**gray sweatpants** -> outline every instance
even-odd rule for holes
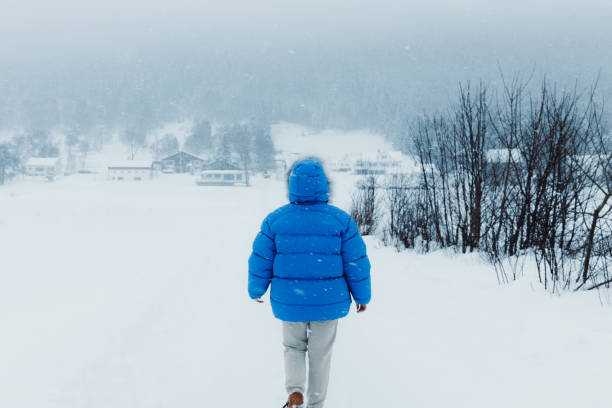
[[[283,336],[286,389],[287,393],[300,392],[304,395],[306,380],[306,354],[308,354],[308,389],[306,394],[307,408],[322,408],[326,397],[329,378],[332,350],[336,335],[338,320],[316,322],[283,322]]]

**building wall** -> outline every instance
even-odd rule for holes
[[[216,173],[210,171],[203,174],[201,174],[197,181],[197,184],[202,185],[228,185],[241,184],[245,182],[244,174],[238,172],[236,173],[227,173],[223,171]]]
[[[162,163],[164,168],[169,168],[168,164],[172,163],[173,165],[174,171],[178,173],[193,172],[201,170],[203,166],[203,160],[194,159],[187,157],[177,157],[172,159],[164,159]]]
[[[57,174],[57,166],[37,166],[26,166],[26,175],[31,176],[49,177],[47,176],[55,177]]]
[[[152,171],[149,169],[108,169],[108,176],[110,180],[141,180],[150,179],[152,176]]]

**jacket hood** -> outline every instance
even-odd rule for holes
[[[291,203],[324,202],[328,202],[328,192],[329,190],[327,178],[321,164],[315,160],[311,159],[306,159],[298,162],[293,166],[289,179],[289,198]]]

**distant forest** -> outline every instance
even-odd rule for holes
[[[501,73],[511,76],[519,70],[525,76],[533,75],[535,85],[545,76],[560,87],[572,87],[577,80],[582,87],[588,87],[599,77],[598,90],[602,96],[612,99],[612,55],[609,41],[583,32],[559,38],[559,29],[548,34],[530,31],[500,32],[473,27],[461,32],[379,35],[362,34],[355,38],[302,37],[273,42],[255,40],[238,45],[192,40],[118,48],[82,50],[64,55],[58,51],[38,56],[5,57],[0,72],[0,130],[43,131],[58,128],[81,135],[108,133],[112,130],[146,133],[166,122],[186,119],[224,124],[246,121],[265,123],[288,121],[319,128],[367,128],[381,132],[395,140],[419,114],[446,110],[454,99],[460,83],[485,81],[492,89],[500,88]]]

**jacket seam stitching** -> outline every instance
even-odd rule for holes
[[[359,232],[354,233],[351,237],[347,239],[342,241],[343,244],[357,237],[358,234],[359,236]]]
[[[274,241],[274,239],[266,234],[265,232],[261,231],[260,232],[261,234],[270,240]],[[269,230],[269,225],[268,228]]]
[[[277,255],[324,255],[337,256],[341,256],[341,252],[337,252],[331,253],[325,252],[307,251],[309,252],[304,251],[306,252],[277,252]]]
[[[340,279],[344,278],[344,275],[339,276],[335,277],[317,278],[287,277],[282,277],[275,275],[272,277],[276,279],[287,280],[291,280],[312,281],[324,281],[331,280]]]
[[[258,252],[254,251],[253,250],[253,255],[259,258],[263,259],[267,261],[273,261],[273,258],[267,258],[259,254]]]
[[[254,273],[249,271],[249,275],[262,279],[271,279],[271,277],[265,277]]]
[[[331,303],[319,304],[295,304],[282,302],[277,300],[273,298],[271,298],[272,301],[278,303],[288,306],[295,306],[310,307],[329,306],[344,303],[348,301],[349,303],[350,301],[350,297],[346,299],[341,301]]]
[[[343,262],[343,264],[347,264],[352,263],[358,261],[367,257],[367,255],[363,255],[359,257],[352,260]]]
[[[358,280],[352,280],[347,278],[347,281],[351,283],[359,283],[370,279],[370,277],[365,277],[367,278],[363,278]]]

